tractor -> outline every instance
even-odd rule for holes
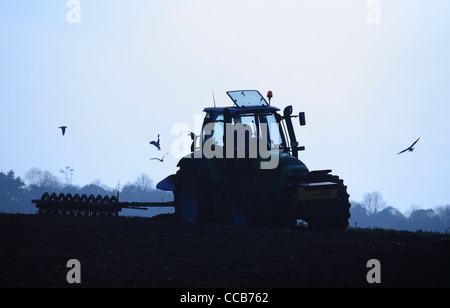
[[[280,114],[280,109],[270,104],[273,93],[269,91],[266,99],[256,90],[239,90],[226,92],[234,105],[227,107],[209,107],[204,109],[205,115],[200,135],[191,134],[192,139],[191,152],[179,161],[177,173],[169,176],[158,184],[157,188],[173,192],[174,196],[175,215],[182,221],[190,223],[214,221],[240,225],[267,226],[293,226],[300,220],[306,222],[309,227],[326,229],[345,230],[348,225],[350,204],[347,188],[339,177],[331,174],[331,170],[318,170],[310,171],[298,157],[299,152],[305,150],[305,146],[299,146],[294,130],[293,119],[297,118],[300,126],[306,125],[305,113],[293,114],[293,106],[287,106]]]

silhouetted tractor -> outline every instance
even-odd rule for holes
[[[298,153],[305,148],[298,144],[293,127],[292,118],[298,118],[301,126],[305,125],[305,114],[302,112],[297,115],[292,115],[293,107],[288,105],[280,115],[280,109],[270,105],[272,91],[268,92],[268,102],[258,91],[252,90],[226,92],[235,105],[228,107],[212,107],[204,109],[205,115],[201,133],[198,137],[191,133],[193,141],[190,154],[182,158],[177,165],[179,169],[177,173],[166,178],[157,185],[158,189],[173,191],[174,197],[175,212],[178,218],[186,222],[220,221],[240,225],[280,225],[284,226],[295,224],[297,220],[303,220],[311,227],[344,230],[348,225],[350,203],[346,187],[340,177],[330,174],[331,170],[310,171],[304,163],[298,159]]]

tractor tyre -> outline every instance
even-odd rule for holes
[[[177,174],[177,179],[174,191],[175,212],[178,219],[184,222],[192,223],[208,221],[211,216],[210,214],[211,210],[208,206],[208,192],[203,182],[197,178],[196,174],[191,170],[180,170]]]
[[[309,226],[316,229],[345,230],[348,226],[348,220],[350,217],[350,208],[349,195],[347,192],[347,186],[345,186],[343,180],[337,176],[329,174],[323,175],[316,179],[319,181],[336,183],[338,186],[338,200],[331,202],[324,200],[321,203],[314,206],[314,211],[309,213],[309,217],[305,219]]]

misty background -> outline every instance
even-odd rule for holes
[[[392,205],[405,216],[413,209],[425,211],[445,207],[450,201],[449,177],[450,165],[449,155],[450,73],[450,2],[443,0],[341,0],[189,0],[112,0],[80,1],[29,0],[24,1],[1,1],[0,6],[0,154],[0,172],[7,175],[12,169],[23,192],[31,189],[26,174],[36,167],[58,177],[63,186],[67,186],[66,177],[59,171],[68,166],[74,170],[69,185],[82,188],[92,184],[115,191],[135,182],[140,174],[147,174],[153,185],[176,171],[178,159],[172,156],[171,145],[181,134],[171,134],[176,123],[186,123],[193,128],[195,116],[202,116],[203,107],[213,106],[212,90],[218,107],[231,105],[225,91],[240,89],[273,90],[272,104],[281,108],[292,104],[295,112],[306,111],[307,126],[296,128],[300,144],[307,148],[299,157],[311,170],[330,169],[344,180],[353,201],[362,204],[367,193],[378,191],[386,202],[385,211]],[[72,7],[66,5],[80,3],[78,23],[70,19]],[[421,137],[413,153],[396,154]],[[161,152],[148,143],[161,135]],[[164,162],[150,161],[150,157],[160,157],[167,152]],[[33,208],[29,198],[20,206]],[[68,126],[64,138],[58,127]],[[379,16],[373,19],[374,8]]]

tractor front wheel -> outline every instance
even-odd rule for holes
[[[182,221],[190,223],[201,222],[208,220],[208,216],[207,205],[205,201],[207,192],[202,187],[201,181],[199,181],[193,173],[186,173],[179,173],[174,192],[175,210],[177,217]]]

